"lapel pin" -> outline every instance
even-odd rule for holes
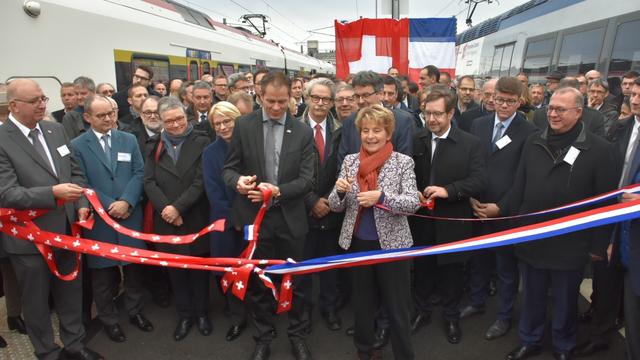
[[[51,130],[47,130],[47,131],[50,135],[52,132]]]
[[[286,131],[287,133],[291,133],[293,132],[289,129],[287,129]]]

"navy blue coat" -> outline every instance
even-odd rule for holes
[[[104,151],[94,132],[90,130],[75,138],[71,143],[75,155],[87,179],[88,186],[95,190],[105,210],[114,202],[118,200],[126,200],[130,205],[130,216],[126,219],[117,221],[123,226],[133,230],[142,231],[143,213],[140,202],[143,192],[143,182],[144,164],[136,138],[131,134],[115,130],[111,130],[111,166],[108,165]],[[93,229],[84,231],[84,236],[89,239],[126,246],[146,249],[146,245],[143,241],[119,234],[96,215],[96,220]],[[93,256],[87,256],[89,268],[104,268],[122,264],[121,262]]]

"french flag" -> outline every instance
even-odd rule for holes
[[[252,241],[257,239],[257,237],[255,233],[255,227],[252,223],[252,225],[245,225],[244,228],[244,239],[248,241]]]
[[[364,70],[370,70],[380,73],[386,73],[390,67],[395,67],[404,75],[408,75],[412,81],[418,82],[420,69],[428,65],[434,65],[442,71],[449,72],[453,77],[455,70],[455,48],[456,18],[436,18],[406,19],[399,20],[389,19],[362,19],[346,24],[335,22],[336,42],[336,70],[338,78],[345,79],[349,74]]]

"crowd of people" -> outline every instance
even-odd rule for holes
[[[34,222],[44,230],[68,235],[75,220],[96,219],[93,228],[82,233],[85,238],[137,248],[201,257],[237,257],[244,250],[243,227],[253,222],[263,200],[262,188],[272,192],[253,258],[302,260],[353,252],[396,249],[443,244],[552,219],[572,212],[500,221],[465,221],[531,213],[564,205],[640,181],[640,76],[632,70],[620,78],[605,79],[595,70],[573,76],[551,71],[545,83],[530,83],[526,74],[496,78],[453,77],[431,65],[422,69],[418,85],[392,67],[386,75],[363,70],[341,81],[322,75],[290,79],[286,74],[260,69],[254,73],[206,74],[198,81],[154,81],[153,69],[139,64],[124,90],[82,75],[60,87],[61,111],[46,112],[48,98],[34,79],[15,79],[0,88],[6,99],[0,109],[0,208],[50,209]],[[498,296],[498,312],[483,337],[489,341],[502,337],[516,326],[521,343],[505,356],[509,360],[521,360],[542,353],[549,303],[553,354],[556,359],[582,358],[608,349],[612,331],[625,326],[627,359],[640,359],[640,227],[635,220],[512,246],[424,257],[293,277],[293,306],[289,312],[287,333],[295,359],[312,359],[307,342],[316,309],[329,329],[352,335],[359,359],[376,359],[390,342],[395,359],[415,359],[411,336],[429,324],[437,306],[442,310],[442,334],[451,345],[463,342],[462,322],[484,312],[487,296]],[[144,332],[154,332],[153,322],[144,315],[146,291],[158,306],[175,308],[177,318],[173,339],[181,342],[195,327],[203,337],[212,333],[211,311],[223,311],[232,320],[225,339],[234,342],[251,323],[256,344],[250,359],[268,359],[277,332],[273,322],[274,304],[270,291],[252,274],[244,303],[229,292],[224,297],[225,309],[210,309],[210,299],[223,274],[180,268],[158,268],[85,255],[79,277],[67,282],[51,273],[35,244],[2,234],[0,261],[9,328],[28,335],[38,359],[103,359],[82,343],[86,326],[95,314],[111,342],[124,342],[128,338],[120,325],[115,296],[121,296],[131,325]],[[167,235],[192,234],[218,219],[227,219],[225,230],[183,245],[147,243],[119,233],[94,214],[81,190],[85,187],[94,189],[108,215],[130,230]],[[594,278],[590,309],[580,314],[577,297],[587,267]],[[54,256],[62,274],[75,266],[74,253],[57,249]],[[54,341],[50,311],[58,313],[63,349]],[[343,324],[339,313],[350,301],[355,324]],[[589,341],[577,344],[577,326],[589,326]],[[640,194],[624,194],[619,202],[637,201]],[[520,312],[513,310],[519,296]]]

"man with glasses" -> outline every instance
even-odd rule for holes
[[[229,94],[229,90],[227,77],[221,74],[217,76],[214,80],[213,89],[213,100],[212,105],[220,101],[226,101]]]
[[[474,77],[467,75],[460,77],[458,84],[457,90],[457,94],[458,100],[456,108],[456,115],[454,120],[454,124],[457,119],[461,119],[461,114],[474,108],[479,105],[474,101],[475,86],[475,82]]]
[[[106,96],[97,95],[86,100],[84,118],[91,126],[91,130],[74,139],[71,143],[74,153],[87,179],[88,186],[96,191],[107,213],[124,227],[137,231],[142,231],[143,212],[140,200],[143,192],[143,179],[144,165],[137,141],[133,135],[113,129],[117,114]],[[92,277],[93,294],[98,316],[109,339],[114,342],[125,342],[126,336],[118,322],[118,310],[113,298],[114,292],[119,285],[120,270],[124,278],[124,301],[130,323],[146,333],[153,330],[152,324],[141,314],[144,291],[142,285],[142,265],[125,263],[96,256],[86,256],[91,273],[84,275]],[[104,222],[100,217],[96,216],[92,229],[84,232],[86,238],[124,246],[147,249],[143,241],[118,233]]]
[[[229,90],[231,94],[242,91],[247,93],[251,85],[250,85],[247,79],[243,73],[236,73],[229,76],[228,81]]]
[[[128,90],[128,95],[127,102],[129,105],[129,114],[119,118],[118,122],[121,126],[126,127],[132,126],[137,123],[140,123],[140,118],[141,106],[144,101],[149,95],[147,88],[141,85],[132,85]]]
[[[111,84],[107,83],[100,83],[97,87],[96,93],[103,96],[112,97],[115,92],[115,88]]]
[[[153,88],[153,84],[152,82],[154,74],[153,70],[150,66],[144,65],[138,65],[132,75],[132,80],[130,85],[124,89],[113,94],[113,98],[118,104],[119,109],[118,118],[119,119],[129,114],[130,105],[128,101],[129,94],[129,90],[132,86],[139,85],[145,87],[149,95],[160,96]]]
[[[614,104],[606,101],[609,95],[609,86],[607,80],[596,79],[589,82],[588,87],[588,105],[589,107],[598,111],[604,116],[605,120],[604,127],[605,133],[609,133],[609,129],[618,122],[619,114]]]
[[[7,92],[11,114],[8,121],[0,127],[0,207],[20,209],[49,209],[46,214],[33,221],[43,230],[61,234],[70,234],[70,226],[78,219],[83,220],[89,217],[88,203],[82,196],[82,188],[86,186],[85,179],[75,157],[71,152],[62,126],[57,123],[42,121],[48,100],[37,83],[28,79],[15,79],[9,84]],[[71,359],[103,359],[100,355],[85,347],[82,341],[86,333],[82,321],[82,280],[83,272],[71,281],[65,281],[52,274],[43,257],[33,243],[7,236],[2,240],[4,249],[9,255],[22,292],[22,308],[27,331],[37,358],[42,360]],[[70,274],[76,266],[76,254],[65,250],[53,249],[60,274]],[[51,294],[61,328],[60,335],[64,348],[63,352],[54,340],[49,303]],[[64,205],[58,207],[57,200],[63,201]]]
[[[337,115],[337,120],[342,123],[347,118],[351,115],[355,113],[358,109],[357,103],[355,98],[355,94],[352,86],[347,84],[343,84],[338,86],[336,90],[335,107]]]
[[[476,119],[471,126],[470,133],[478,137],[485,146],[485,158],[488,186],[477,198],[470,199],[474,215],[479,218],[495,217],[497,213],[496,203],[504,197],[513,183],[525,140],[538,129],[527,120],[523,114],[517,111],[520,105],[523,92],[527,91],[518,78],[512,77],[504,77],[494,82],[495,92],[491,104],[495,106],[495,114],[490,114]],[[461,310],[462,319],[484,312],[486,294],[492,266],[495,260],[498,282],[499,307],[496,321],[490,326],[485,335],[485,339],[491,340],[504,336],[511,328],[514,304],[517,298],[519,278],[518,263],[511,247],[503,247],[493,250],[480,250],[472,254],[469,287],[470,285],[470,304]],[[505,230],[509,227],[503,222],[487,222],[474,225],[474,237]]]
[[[458,122],[458,127],[462,130],[469,132],[475,120],[481,117],[492,114],[495,110],[494,102],[495,88],[497,79],[488,79],[482,86],[482,99],[479,106],[474,107],[463,113],[462,114]]]
[[[352,78],[352,85],[354,89],[354,95],[359,109],[372,105],[382,103],[383,81],[379,75],[372,71],[360,71]],[[405,111],[394,109],[393,112],[395,119],[395,128],[392,137],[392,141],[395,151],[408,155],[411,155],[411,138],[414,133],[414,122],[412,116]],[[343,121],[342,136],[338,154],[338,164],[341,166],[343,160],[346,155],[356,153],[360,151],[361,142],[359,132],[356,128],[355,123],[356,114],[353,114]]]
[[[73,83],[66,82],[62,84],[60,91],[60,97],[64,107],[62,109],[52,112],[51,115],[60,123],[62,123],[63,118],[66,113],[72,111],[77,105],[77,100]]]
[[[140,117],[141,121],[135,122],[130,126],[124,127],[122,130],[133,134],[137,139],[139,146],[139,148],[145,160],[147,156],[147,143],[150,138],[160,133],[162,129],[162,124],[157,113],[159,97],[154,96],[150,96],[143,101],[141,108]]]

